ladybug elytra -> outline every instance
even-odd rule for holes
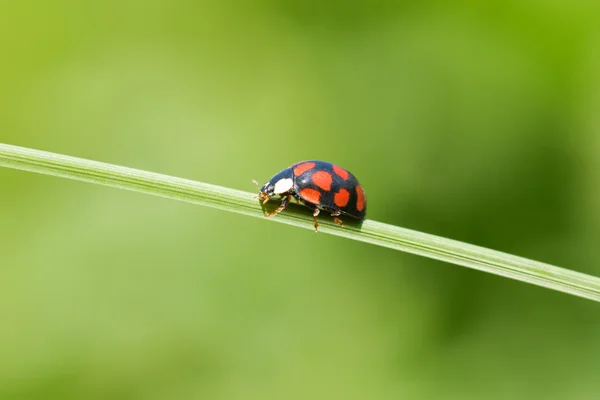
[[[337,217],[343,214],[356,219],[364,219],[366,215],[366,199],[364,190],[355,177],[349,171],[331,163],[315,160],[309,160],[296,163],[273,176],[270,180],[261,187],[260,191],[256,197],[262,200],[263,204],[269,201],[272,196],[279,195],[283,199],[282,203],[274,212],[264,214],[268,217],[274,216],[286,208],[292,197],[301,202],[313,211],[315,232],[318,231],[317,217],[321,210],[331,213],[332,219],[342,227],[342,221]]]

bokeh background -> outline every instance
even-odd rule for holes
[[[156,1],[5,1],[0,6],[0,141],[253,191],[252,178],[262,181],[295,161],[314,158],[339,163],[357,175],[368,192],[370,218],[492,248],[600,276],[600,172],[600,7],[595,2],[523,1],[327,1]],[[492,398],[597,399],[600,392],[600,309],[593,302],[488,274],[306,230],[145,195],[19,171],[0,168],[0,399],[389,399]]]

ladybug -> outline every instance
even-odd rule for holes
[[[338,166],[324,161],[310,160],[296,163],[273,176],[269,181],[262,186],[257,196],[265,205],[273,195],[279,195],[283,200],[281,204],[274,212],[264,214],[268,217],[274,216],[286,208],[292,197],[301,202],[313,211],[315,232],[319,231],[317,217],[321,209],[330,213],[336,223],[343,227],[342,221],[337,217],[343,214],[359,220],[366,218],[366,199],[364,190],[355,177],[347,170]]]

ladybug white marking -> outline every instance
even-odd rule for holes
[[[291,178],[285,178],[287,179],[282,179],[276,182],[274,186],[274,192],[275,194],[279,194],[287,192],[293,187],[293,182]]]

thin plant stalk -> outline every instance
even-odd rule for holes
[[[264,219],[270,222],[282,223],[313,230],[312,214],[302,207],[290,207],[274,218],[264,218],[264,210],[252,193],[180,178],[89,160],[0,143],[0,166],[115,187],[192,203]],[[361,223],[349,223],[340,228],[326,217],[320,220],[320,233],[330,234],[427,257],[499,275],[593,300],[600,301],[600,278],[551,265],[461,242],[371,220],[365,220]]]

